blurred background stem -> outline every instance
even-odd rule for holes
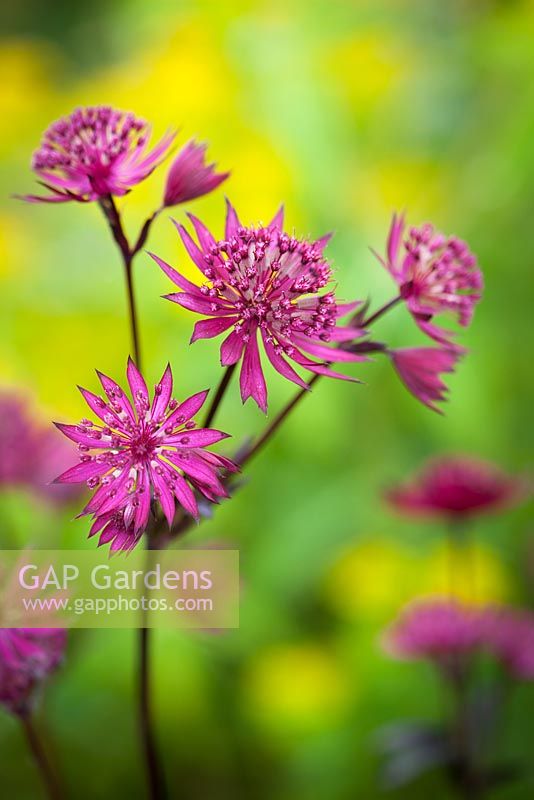
[[[25,736],[27,744],[33,758],[35,764],[41,776],[47,795],[50,800],[62,800],[63,794],[55,771],[44,748],[40,737],[29,714],[19,716]]]

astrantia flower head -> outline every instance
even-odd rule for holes
[[[410,659],[427,659],[444,664],[449,663],[457,658],[473,654],[480,645],[481,633],[480,616],[476,610],[451,601],[441,600],[415,602],[409,605],[385,634],[384,643],[386,650],[395,657]]]
[[[453,332],[439,327],[433,321],[434,316],[443,312],[449,312],[456,316],[460,325],[467,326],[472,318],[476,302],[480,300],[484,282],[475,257],[464,242],[454,237],[447,237],[434,229],[432,225],[425,224],[418,228],[410,228],[406,236],[404,215],[394,215],[389,234],[385,259],[379,258],[392,275],[400,289],[400,294],[421,330],[439,343],[450,345]]]
[[[441,378],[441,374],[453,372],[460,356],[458,352],[446,348],[424,347],[422,348],[408,348],[394,349],[389,351],[392,362],[400,378],[408,390],[424,404],[433,410],[442,413],[436,404],[445,400],[448,389]]]
[[[164,197],[164,206],[169,207],[184,203],[211,192],[229,177],[230,172],[220,173],[215,173],[215,163],[205,164],[206,144],[197,144],[193,139],[186,144],[174,159],[169,169],[166,182]]]
[[[396,509],[411,515],[420,515],[441,516],[451,519],[461,519],[475,514],[491,511],[519,500],[525,492],[525,482],[517,478],[507,476],[492,464],[466,457],[446,457],[430,462],[412,482],[389,490],[386,495],[389,502]]]
[[[55,424],[65,435],[78,444],[80,463],[65,472],[55,480],[60,483],[85,483],[96,491],[82,513],[94,515],[95,520],[89,535],[101,532],[99,544],[111,543],[111,550],[131,549],[138,541],[148,522],[152,499],[158,501],[170,527],[174,517],[176,501],[191,515],[198,518],[198,507],[193,488],[213,503],[228,495],[218,476],[221,470],[234,471],[238,468],[228,459],[205,449],[229,435],[215,429],[197,428],[194,419],[207,397],[208,391],[200,392],[180,404],[171,397],[173,385],[172,373],[169,365],[156,386],[152,403],[143,377],[130,358],[127,369],[127,376],[133,403],[115,382],[103,374],[98,374],[108,401],[84,389],[80,390],[88,405],[101,422],[97,424],[86,418],[77,425]]]
[[[59,629],[22,629],[0,629],[0,703],[14,714],[25,715],[30,709],[35,690],[60,664],[63,658],[66,644],[66,631]]]
[[[328,363],[366,360],[361,356],[336,347],[339,343],[353,340],[362,333],[358,329],[337,326],[337,319],[359,304],[339,305],[332,290],[322,292],[332,279],[331,264],[324,258],[323,251],[329,236],[312,242],[297,239],[283,232],[283,209],[279,211],[267,227],[246,228],[242,226],[233,207],[228,203],[225,238],[217,241],[198,219],[189,214],[199,240],[197,245],[182,225],[177,226],[188,254],[205,277],[205,282],[198,287],[157,256],[151,255],[166,274],[183,291],[167,295],[167,299],[206,317],[195,325],[192,340],[211,338],[230,330],[221,347],[221,362],[224,367],[241,362],[240,384],[242,401],[252,397],[263,411],[267,409],[267,392],[258,346],[258,334],[268,359],[280,374],[302,387],[308,386],[288,361],[318,374],[347,378],[329,369]]]
[[[34,202],[94,201],[109,195],[121,196],[129,192],[132,187],[148,177],[164,158],[174,138],[175,133],[167,133],[152,150],[147,149],[151,129],[145,121],[133,115],[107,106],[97,106],[77,109],[69,116],[52,123],[45,132],[39,149],[33,154],[32,167],[42,183],[52,193],[45,196],[28,195],[23,199]]]

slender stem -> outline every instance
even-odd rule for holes
[[[134,359],[138,369],[141,369],[141,356],[137,317],[136,306],[132,273],[132,262],[130,258],[128,261],[125,261],[125,272],[131,331],[133,353]]]
[[[213,421],[224,396],[228,387],[234,372],[236,368],[236,364],[227,367],[220,382],[209,408],[202,426],[208,428]]]
[[[167,796],[163,773],[158,754],[153,730],[150,685],[150,661],[149,657],[150,629],[146,627],[142,627],[139,632],[139,654],[140,672],[139,676],[140,720],[140,725],[142,744],[146,765],[150,800],[164,800]]]
[[[264,446],[281,425],[294,408],[297,406],[304,396],[308,393],[309,389],[303,388],[297,392],[293,398],[279,413],[241,460],[240,466],[242,467],[252,459]],[[308,385],[310,389],[318,380],[321,376],[317,373],[311,380]]]
[[[20,717],[21,722],[29,749],[32,755],[37,768],[39,771],[48,796],[50,800],[62,800],[63,794],[57,776],[51,764],[48,756],[44,748],[40,737],[29,714],[26,714]]]
[[[402,299],[400,295],[398,295],[375,312],[362,322],[360,324],[361,328],[366,328],[377,320],[389,310],[398,304]]]
[[[100,205],[111,229],[112,234],[121,254],[125,273],[133,355],[137,367],[141,370],[141,357],[135,297],[132,270],[133,259],[137,251],[135,247],[132,251],[123,228],[121,218],[113,197],[110,195],[100,201]],[[148,219],[139,238],[142,239],[142,245],[146,239],[150,225]],[[143,231],[146,226],[146,232],[143,239]]]
[[[163,209],[164,208],[159,208],[146,220],[142,227],[137,240],[135,244],[131,250],[131,254],[132,258],[142,249],[147,240],[150,230],[151,226],[158,216]]]

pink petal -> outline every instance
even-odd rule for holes
[[[238,362],[242,355],[245,344],[243,337],[243,332],[232,331],[222,344],[220,352],[222,366],[229,366]]]
[[[190,397],[176,408],[165,421],[165,427],[174,426],[178,424],[182,424],[195,416],[203,405],[210,390],[204,390]],[[163,435],[164,431],[160,436],[161,437]]]
[[[148,254],[159,266],[172,281],[183,290],[192,294],[200,293],[199,287],[194,284],[183,276],[165,261],[154,254],[148,251]]]
[[[238,318],[236,315],[232,317],[223,317],[211,319],[200,320],[195,324],[193,334],[190,341],[192,343],[200,339],[206,339],[215,337],[226,330],[237,322]]]
[[[178,304],[187,309],[201,314],[213,316],[227,316],[233,312],[235,313],[235,308],[228,304],[224,304],[219,300],[208,299],[201,295],[195,295],[184,292],[165,295],[164,298]]]
[[[243,403],[251,396],[265,414],[267,410],[267,391],[264,377],[261,366],[257,340],[257,331],[255,328],[251,331],[249,340],[246,345],[240,376],[240,383],[241,395]]]
[[[127,377],[135,407],[140,418],[142,417],[150,405],[148,390],[143,377],[137,368],[133,360],[129,356],[127,367]]]
[[[179,502],[188,513],[196,519],[198,520],[199,516],[198,507],[193,492],[183,477],[176,472],[174,486],[174,492]]]
[[[241,224],[234,208],[230,202],[228,198],[226,198],[227,211],[225,227],[225,237],[227,240],[231,238],[236,234],[239,227],[241,227]]]
[[[284,214],[284,205],[282,204],[274,217],[267,227],[271,230],[276,230],[281,232],[283,230]]]
[[[166,436],[163,441],[163,445],[172,445],[178,447],[192,448],[195,447],[204,447],[215,443],[230,436],[230,435],[214,429],[202,428],[199,429],[187,430],[176,435]]]
[[[159,417],[163,417],[172,394],[173,382],[172,371],[170,365],[168,364],[159,383],[155,389],[151,412],[151,416],[155,421],[159,421]]]
[[[269,335],[263,328],[261,332],[266,353],[271,363],[277,372],[287,379],[295,383],[303,388],[308,388],[308,384],[301,378],[285,360],[281,355],[277,353],[275,347],[271,341],[269,341]]]

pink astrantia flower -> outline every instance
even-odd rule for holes
[[[456,316],[460,325],[467,326],[472,318],[476,302],[480,300],[484,282],[475,257],[464,242],[454,237],[448,237],[434,230],[433,225],[425,224],[418,228],[413,228],[405,235],[404,215],[394,215],[388,237],[386,258],[378,258],[389,271],[399,287],[400,294],[421,330],[433,339],[443,344],[451,346],[452,331],[441,328],[433,323],[434,315],[449,311]]]
[[[430,462],[416,479],[410,483],[393,488],[387,492],[386,496],[390,504],[397,510],[412,515],[426,515],[460,519],[476,514],[497,509],[520,499],[526,488],[523,480],[507,476],[492,464],[466,457],[446,457]]]
[[[423,347],[421,348],[408,348],[394,349],[389,351],[392,362],[401,380],[409,391],[426,406],[439,413],[443,413],[435,404],[446,400],[447,387],[441,378],[441,374],[453,372],[460,356],[458,352],[443,348]]]
[[[283,208],[267,227],[247,228],[242,226],[232,205],[228,203],[225,238],[218,242],[198,219],[189,214],[198,238],[198,246],[181,224],[177,227],[188,254],[205,277],[205,283],[198,287],[160,258],[151,254],[160,267],[182,291],[165,296],[169,300],[206,317],[196,323],[191,341],[215,337],[230,330],[221,347],[221,362],[224,367],[241,361],[240,386],[243,403],[251,396],[264,412],[267,407],[267,391],[258,348],[258,333],[269,361],[282,376],[302,387],[308,386],[287,360],[318,374],[349,379],[329,368],[328,363],[366,360],[364,356],[349,352],[334,346],[357,338],[363,332],[354,328],[337,326],[337,319],[360,304],[339,305],[332,290],[319,294],[332,279],[331,266],[322,253],[330,236],[311,242],[296,239],[283,232]]]
[[[71,459],[70,449],[59,433],[43,425],[36,419],[29,406],[21,397],[10,393],[1,393],[0,398],[0,487],[28,489],[38,496],[52,502],[67,502],[80,493],[75,487],[64,487],[59,491],[53,491],[50,482],[58,471],[65,468]]]
[[[534,680],[534,615],[528,611],[503,607],[494,607],[485,611],[483,615],[483,632],[485,647],[503,666],[512,677],[521,680]]]
[[[477,611],[452,601],[440,600],[412,602],[402,613],[400,617],[386,632],[383,642],[388,653],[398,658],[415,659],[426,659],[445,664],[456,658],[474,654],[480,646],[481,636],[480,616]]]
[[[0,629],[0,703],[14,714],[25,715],[30,709],[35,690],[62,662],[66,645],[67,634],[65,630],[57,629],[36,629],[23,628],[19,629]]]
[[[130,549],[137,543],[148,522],[152,498],[157,499],[170,527],[173,521],[176,502],[197,519],[199,514],[193,488],[213,503],[228,495],[218,475],[221,470],[236,471],[237,467],[228,459],[205,449],[229,435],[215,429],[197,428],[194,419],[206,399],[208,391],[200,392],[179,404],[171,398],[173,385],[171,367],[167,367],[155,389],[151,403],[145,381],[133,362],[129,358],[127,373],[133,404],[116,382],[97,372],[108,401],[84,389],[79,389],[88,405],[104,424],[96,424],[86,418],[77,425],[55,424],[65,435],[78,444],[81,462],[55,479],[60,483],[85,483],[96,491],[82,513],[94,515],[90,536],[100,532],[99,544],[111,543],[111,551]]]
[[[164,206],[169,207],[189,201],[211,192],[229,177],[230,173],[215,173],[215,163],[205,164],[206,144],[197,144],[193,139],[185,145],[175,158],[168,172],[164,196]]]
[[[147,149],[151,129],[145,121],[133,115],[107,106],[77,108],[72,114],[51,124],[44,134],[40,147],[33,155],[32,168],[39,178],[41,184],[52,192],[46,196],[26,195],[23,199],[33,202],[95,201],[109,195],[121,196],[129,192],[132,187],[148,177],[164,158],[175,137],[175,133],[167,133],[152,150]]]

